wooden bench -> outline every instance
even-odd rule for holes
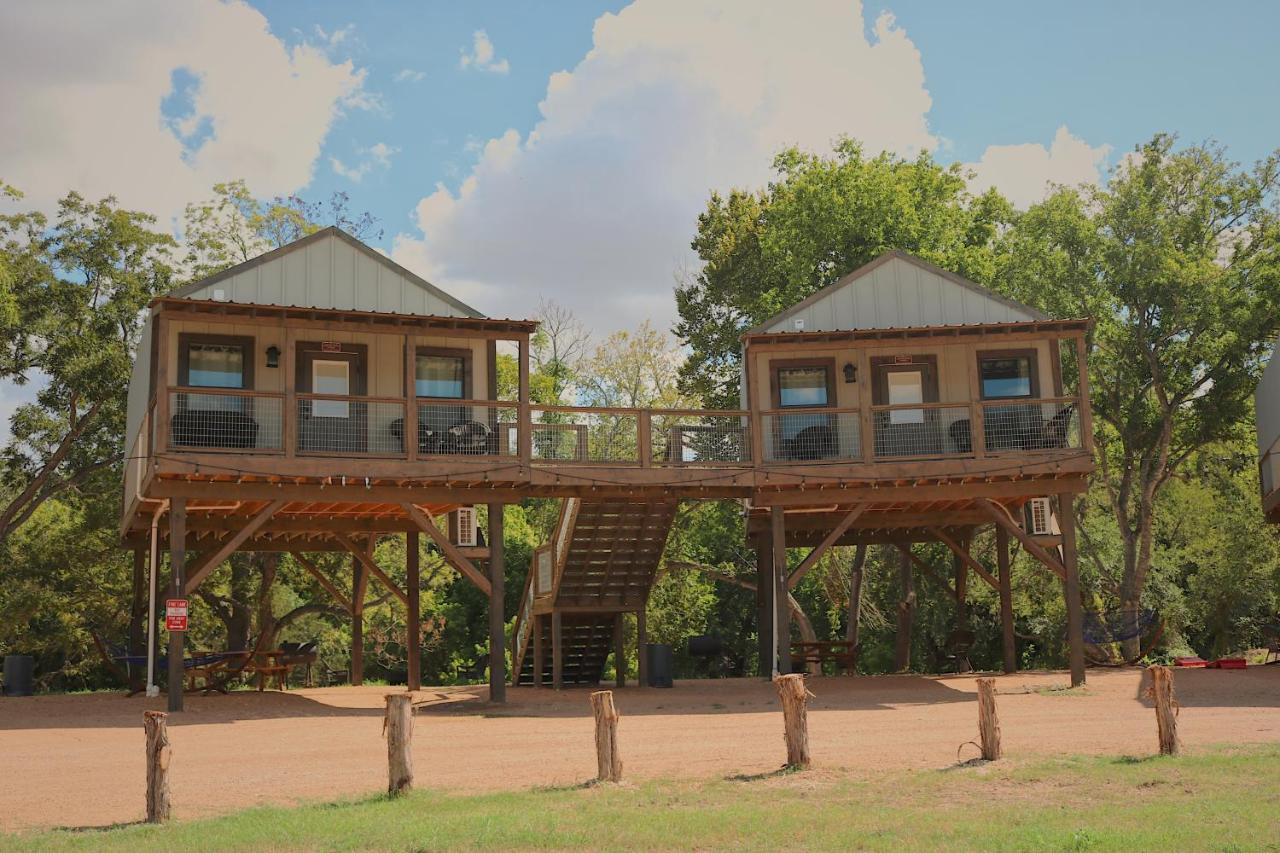
[[[833,661],[843,669],[845,673],[852,674],[855,669],[861,645],[847,641],[794,641],[791,647],[791,655],[793,663],[810,664],[821,664],[827,661]]]

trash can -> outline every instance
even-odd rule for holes
[[[23,696],[31,696],[33,692],[33,676],[34,662],[33,657],[25,655],[7,655],[4,660],[4,695],[12,697]]]
[[[673,687],[673,674],[674,666],[673,649],[670,644],[646,644],[645,649],[647,668],[647,686],[669,688]]]

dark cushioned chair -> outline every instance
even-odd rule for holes
[[[171,422],[171,442],[174,446],[240,449],[256,447],[258,423],[252,418],[242,412],[215,410],[188,410],[173,415]]]

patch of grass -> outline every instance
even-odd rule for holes
[[[1077,687],[1066,687],[1058,686],[1037,688],[1034,692],[1040,695],[1049,696],[1058,696],[1087,697],[1092,695],[1085,684]]]
[[[654,781],[635,784],[570,787],[474,796],[422,790],[394,800],[376,797],[295,808],[258,808],[225,817],[156,827],[133,824],[90,832],[66,830],[0,838],[0,850],[191,850],[517,849],[579,847],[598,849],[933,849],[1028,850],[1236,849],[1278,850],[1275,817],[1280,797],[1280,745],[1200,751],[1180,758],[1067,758],[1022,764],[1009,760],[972,767],[853,776],[836,770],[763,774],[703,782]]]

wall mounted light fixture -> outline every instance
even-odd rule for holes
[[[857,380],[857,368],[853,363],[846,362],[843,367],[843,374],[846,383],[855,383]]]
[[[280,350],[277,346],[273,345],[266,348],[266,366],[269,368],[279,368]]]

